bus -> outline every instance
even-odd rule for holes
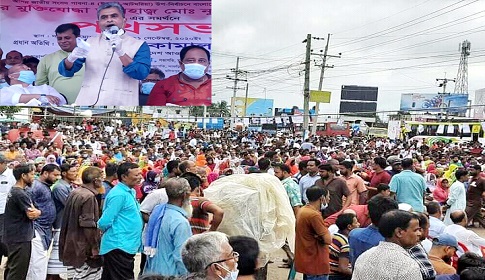
[[[404,121],[401,128],[402,136],[408,139],[418,139],[418,138],[439,140],[451,142],[462,142],[477,141],[485,145],[484,130],[485,122],[483,123],[475,121],[469,122],[430,122],[408,121]]]
[[[386,128],[373,127],[369,127],[368,129],[367,136],[371,137],[375,137],[386,138],[388,137],[388,129]]]
[[[321,136],[341,136],[350,137],[351,133],[351,129],[349,123],[342,123],[331,122],[327,123],[323,123],[317,124],[316,133],[316,135]],[[309,130],[312,131],[312,126],[314,125],[310,123]]]

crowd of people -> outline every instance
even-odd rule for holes
[[[287,201],[278,207],[288,209],[293,219],[294,240],[286,236],[284,267],[288,268],[288,279],[294,279],[297,271],[309,279],[485,279],[485,239],[469,228],[485,226],[483,208],[485,189],[484,161],[476,143],[436,143],[430,146],[418,141],[404,142],[378,138],[309,137],[305,139],[289,134],[274,135],[247,131],[182,129],[172,124],[168,126],[125,125],[116,122],[86,121],[80,124],[56,123],[54,135],[46,131],[43,138],[35,138],[33,129],[44,129],[43,124],[34,123],[16,139],[10,139],[7,131],[0,142],[4,151],[0,157],[0,220],[3,224],[1,254],[7,257],[4,279],[60,279],[67,276],[74,279],[135,279],[135,255],[141,252],[140,279],[266,279],[268,261],[261,261],[260,236],[229,236],[218,230],[225,221],[248,218],[246,214],[230,218],[227,203],[216,203],[205,196],[216,183],[256,174],[260,180],[276,180]]]
[[[131,36],[124,31],[127,21],[125,8],[119,2],[104,2],[97,9],[97,22],[100,32],[97,36],[89,38],[85,42],[81,37],[81,30],[78,25],[71,23],[60,24],[54,31],[60,50],[49,54],[43,54],[40,60],[34,56],[22,54],[19,50],[9,50],[3,60],[3,52],[0,48],[0,105],[57,106],[67,105],[90,106],[164,106],[168,104],[184,106],[211,105],[211,77],[208,73],[210,62],[210,52],[203,47],[193,43],[180,49],[180,72],[166,79],[164,73],[159,69],[151,66],[151,50],[146,42]]]

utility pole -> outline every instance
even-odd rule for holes
[[[237,90],[242,88],[237,88],[237,85],[238,81],[248,81],[245,79],[239,79],[238,76],[241,73],[245,73],[245,71],[243,71],[239,70],[239,57],[237,57],[236,65],[236,69],[231,69],[234,73],[235,74],[234,78],[232,78],[227,75],[226,78],[232,80],[234,80],[234,86],[232,87],[227,87],[234,90],[233,93],[233,97],[231,101],[231,129],[233,129],[235,125],[236,112],[235,111],[235,101]]]
[[[248,89],[249,85],[247,82],[246,84],[245,100],[244,105],[244,118],[246,115],[247,110],[248,94]]]
[[[310,85],[310,66],[311,44],[311,34],[307,34],[307,38],[302,42],[305,43],[306,41],[306,48],[305,65],[305,69],[304,92],[304,109],[303,130],[303,138],[306,138],[306,131],[308,130],[309,122],[309,107]]]
[[[342,56],[338,55],[339,56],[333,55],[327,55],[328,51],[330,36],[330,32],[327,37],[326,47],[325,48],[323,56],[323,61],[321,66],[321,70],[319,84],[318,91],[322,90],[325,68],[332,68],[335,66],[331,65],[326,65],[327,57],[334,57],[339,58]],[[313,119],[313,123],[311,133],[313,135],[315,135],[316,131],[318,116],[320,102],[316,102],[315,111],[315,116]],[[320,55],[321,57],[321,54],[313,54],[316,55]]]

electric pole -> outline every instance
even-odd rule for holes
[[[308,123],[310,108],[310,58],[312,42],[312,34],[307,34],[305,40],[303,40],[303,43],[306,43],[305,67],[305,83],[303,91],[303,138],[307,138],[305,134],[308,129]]]
[[[328,51],[330,36],[330,32],[327,37],[326,47],[325,48],[323,56],[323,61],[321,66],[321,70],[319,84],[318,91],[322,90],[325,68],[332,68],[335,66],[331,65],[326,65],[327,57],[332,57],[341,58],[340,53],[338,56],[334,55],[328,55]],[[313,135],[315,135],[316,131],[317,123],[319,112],[319,102],[316,102],[315,109],[315,116],[313,119],[313,123],[311,133]],[[316,55],[320,55],[321,57],[321,54],[313,54]]]
[[[234,86],[232,87],[227,87],[234,90],[233,93],[233,97],[231,100],[231,129],[233,129],[235,125],[235,120],[236,116],[235,111],[235,101],[237,90],[242,88],[237,88],[237,85],[238,81],[248,81],[245,79],[240,79],[239,80],[238,75],[247,72],[239,70],[239,57],[237,57],[236,65],[236,69],[231,69],[234,73],[234,78],[231,77],[227,75],[226,77],[227,79],[234,80]]]

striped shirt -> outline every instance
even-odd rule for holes
[[[347,236],[339,233],[335,233],[332,237],[332,242],[329,247],[330,251],[329,257],[330,261],[330,266],[331,274],[342,274],[338,272],[339,262],[339,258],[345,258],[349,259],[349,255],[350,249],[349,242]],[[349,268],[351,268],[350,260],[349,262]]]
[[[190,197],[191,204],[193,208],[192,216],[189,221],[192,229],[192,234],[197,234],[205,232],[209,230],[209,216],[207,211],[207,207],[213,203],[206,199],[193,196]]]

